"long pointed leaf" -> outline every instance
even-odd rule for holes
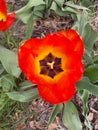
[[[63,119],[63,123],[68,129],[69,130],[82,130],[82,125],[79,118],[78,112],[75,106],[72,102],[67,102],[69,103],[65,103],[64,107],[64,111],[62,121]]]
[[[51,124],[55,118],[56,116],[60,111],[62,107],[61,103],[60,105],[55,105],[53,110],[48,121],[48,124]]]

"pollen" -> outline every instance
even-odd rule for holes
[[[47,62],[47,64],[52,70],[54,67],[54,63],[56,62],[52,61],[51,63],[49,62]]]

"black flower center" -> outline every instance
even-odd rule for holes
[[[61,58],[55,57],[51,54],[53,53],[49,53],[45,58],[39,61],[40,65],[40,74],[47,75],[51,77],[52,78],[53,78],[59,73],[63,71],[63,69],[61,67]]]

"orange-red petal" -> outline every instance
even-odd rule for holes
[[[4,31],[3,32],[7,30],[13,23],[15,19],[15,13],[14,12],[10,14],[7,16],[7,17],[6,21],[0,21],[0,31]]]
[[[5,0],[0,0],[0,21],[6,21],[7,16],[7,12]]]
[[[46,101],[47,101],[52,104],[56,104],[63,103],[68,101],[72,98],[76,91],[76,88],[74,84],[70,84],[70,86],[66,86],[65,82],[63,82],[63,83],[51,85],[49,83],[47,86],[43,84],[44,85],[38,85],[38,88],[40,96]]]
[[[83,41],[80,35],[79,34],[79,33],[72,29],[70,29],[66,31],[63,30],[59,32],[61,34],[67,38],[71,41],[70,43],[73,49],[73,51],[77,52],[79,56],[80,55],[82,57],[84,50],[84,46]]]

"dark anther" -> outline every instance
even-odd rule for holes
[[[53,60],[55,61],[55,65],[60,65],[61,63],[61,58],[57,58],[57,57]]]
[[[61,58],[54,57],[52,54],[53,53],[49,53],[45,58],[39,61],[40,65],[40,74],[47,75],[51,77],[52,78],[56,77],[54,76],[61,72],[64,70],[61,68]]]
[[[52,54],[50,53],[46,56],[46,60],[51,63],[52,61],[53,63],[54,58]]]
[[[40,66],[46,66],[47,65],[47,61],[45,60],[40,60],[39,63],[40,61]]]
[[[63,70],[61,67],[62,66],[56,66],[55,64],[54,68],[57,73],[64,71]]]
[[[56,74],[54,70],[52,69],[50,69],[48,74],[51,78],[55,78],[54,77]]]
[[[47,70],[50,68],[46,66],[47,67],[41,67],[40,75],[41,74],[47,74]]]

